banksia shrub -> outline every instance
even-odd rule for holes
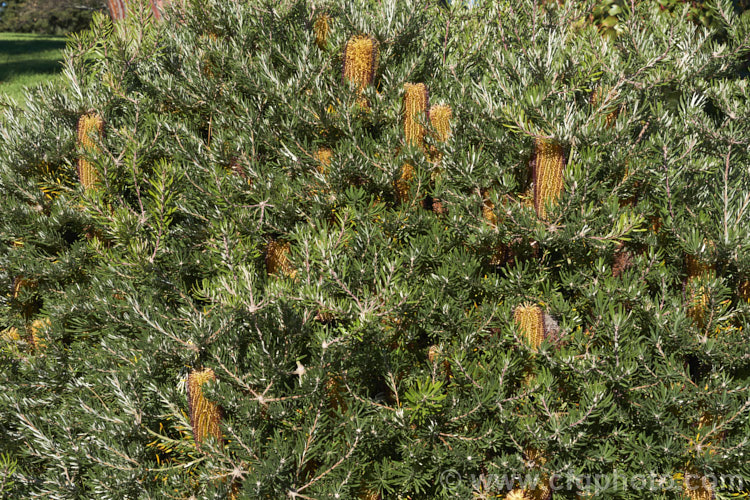
[[[319,49],[323,50],[327,49],[331,18],[326,14],[319,14],[314,22],[313,27],[315,42]]]
[[[215,381],[216,377],[214,371],[209,368],[201,370],[193,370],[188,376],[187,385],[190,421],[195,442],[198,447],[209,437],[213,437],[217,440],[221,440],[220,419],[221,421],[220,410],[217,404],[206,399],[203,392],[203,386],[207,383]]]
[[[98,152],[98,146],[96,138],[101,138],[104,124],[103,120],[97,113],[88,113],[83,115],[79,119],[77,129],[78,147],[84,154],[89,155]],[[98,175],[96,170],[92,163],[82,155],[78,160],[78,174],[81,185],[86,189],[92,188],[98,180]]]
[[[555,203],[563,191],[564,170],[566,163],[565,151],[561,145],[548,139],[536,139],[533,162],[534,206],[538,216],[546,220],[548,206]]]
[[[746,402],[750,376],[749,309],[740,284],[749,278],[748,147],[747,53],[750,24],[720,1],[722,31],[701,31],[677,18],[664,20],[643,2],[632,2],[615,44],[586,27],[594,2],[457,1],[443,10],[436,1],[294,0],[271,2],[179,0],[158,25],[136,9],[116,25],[100,17],[71,44],[60,82],[31,91],[23,106],[0,106],[0,332],[0,419],[0,484],[0,498],[232,498],[242,499],[313,498],[461,499],[544,494],[539,476],[556,478],[555,500],[575,498],[580,486],[567,487],[567,478],[623,479],[596,497],[641,500],[645,490],[620,489],[654,473],[671,478],[693,467],[702,475],[738,475],[750,482],[750,412]],[[689,270],[682,257],[704,236],[718,241],[708,269]],[[506,474],[512,484],[475,486],[477,477]],[[99,173],[80,180],[73,171],[82,156]],[[702,309],[705,332],[728,332],[705,339],[690,322]],[[674,500],[682,491],[647,491],[646,496]],[[719,424],[697,424],[703,412],[712,412]],[[85,109],[98,110],[82,119],[80,140],[73,129]],[[649,230],[650,216],[662,222],[658,233]],[[444,481],[452,468],[461,480]],[[356,108],[370,98],[370,112]],[[201,63],[210,54],[210,73]]]
[[[514,312],[514,317],[516,324],[520,330],[529,346],[532,350],[537,350],[545,338],[545,321],[544,314],[539,306],[530,303],[526,303],[517,307]]]
[[[372,84],[377,70],[379,55],[378,42],[370,36],[364,35],[357,35],[349,39],[346,43],[343,60],[343,76],[345,80],[357,86],[360,90],[367,86]]]
[[[406,143],[412,145],[422,147],[425,130],[421,122],[424,118],[424,114],[427,110],[428,102],[428,91],[424,83],[412,84],[407,82],[404,86],[404,132]]]

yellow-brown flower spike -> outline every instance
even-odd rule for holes
[[[320,147],[315,154],[315,158],[318,163],[318,171],[322,174],[326,174],[330,167],[333,155],[331,148],[325,147]]]
[[[520,489],[515,489],[511,491],[505,496],[505,500],[528,500],[528,498],[524,490]]]
[[[347,406],[343,396],[344,389],[342,388],[343,384],[340,376],[333,376],[327,380],[325,385],[330,407],[334,412],[338,412],[345,413],[347,410]]]
[[[441,104],[431,106],[429,110],[429,116],[430,122],[436,134],[436,140],[443,142],[447,141],[451,135],[451,122],[453,114],[451,107],[447,105]]]
[[[738,287],[738,294],[740,298],[746,301],[750,301],[750,280],[745,279],[741,282]]]
[[[536,139],[533,175],[534,181],[534,206],[538,216],[544,220],[547,215],[547,206],[555,202],[560,196],[563,190],[563,175],[566,162],[565,152],[561,145],[545,139]]]
[[[683,489],[686,496],[691,500],[714,500],[715,496],[714,495],[712,486],[709,480],[704,476],[691,472],[684,473]]]
[[[23,289],[33,287],[33,283],[26,279],[21,276],[17,276],[14,280],[12,290],[12,299],[18,299]]]
[[[706,285],[713,275],[713,267],[704,260],[689,254],[686,259],[686,264],[688,277],[686,283],[687,314],[698,328],[703,329],[706,322],[706,315],[710,301],[710,296]]]
[[[28,329],[29,334],[28,338],[30,342],[35,349],[43,349],[47,344],[43,332],[48,329],[51,325],[49,318],[42,319],[38,319],[33,321]]]
[[[450,362],[446,359],[442,359],[442,363],[438,366],[438,364],[443,356],[441,348],[437,345],[433,345],[429,347],[427,357],[430,364],[435,365],[440,373],[440,374],[450,378],[452,376],[452,372]]]
[[[437,142],[445,142],[451,137],[451,130],[452,108],[447,105],[442,104],[431,106],[428,112],[430,122],[434,131],[434,137]],[[442,158],[442,153],[438,152],[435,147],[431,147],[429,153],[430,160],[436,164],[440,165]],[[436,168],[434,176],[438,176],[439,172]]]
[[[686,263],[687,273],[689,277],[695,277],[707,274],[708,272],[712,270],[712,266],[705,260],[698,257],[689,254],[686,258]]]
[[[327,48],[328,38],[330,31],[330,26],[331,18],[326,14],[320,14],[316,19],[313,25],[313,31],[315,39],[315,42],[319,49],[324,50]]]
[[[705,326],[706,313],[709,303],[709,297],[708,292],[704,284],[705,278],[701,276],[688,277],[686,288],[687,304],[687,313],[697,327],[701,329]]]
[[[539,306],[527,303],[517,307],[514,312],[514,319],[517,325],[523,334],[529,346],[534,350],[538,349],[545,337],[544,314]]]
[[[404,86],[405,91],[404,96],[404,129],[406,144],[422,147],[425,130],[421,123],[422,115],[427,111],[428,101],[428,92],[426,86],[422,83],[413,84],[407,83]]]
[[[289,260],[290,246],[289,242],[282,242],[275,240],[271,240],[267,246],[266,261],[267,275],[284,275],[294,278],[296,275],[296,271]]]
[[[364,491],[360,494],[358,498],[362,500],[382,500],[381,496],[377,491],[368,489]]]
[[[209,368],[201,370],[194,370],[189,374],[187,384],[188,392],[190,421],[196,445],[200,447],[201,443],[208,437],[214,437],[217,441],[221,439],[220,421],[221,419],[219,406],[205,398],[203,391],[203,386],[209,382],[215,381],[216,377],[214,371]]]
[[[82,115],[79,119],[77,129],[77,138],[78,146],[86,154],[91,154],[98,151],[98,146],[93,136],[101,137],[103,130],[103,120],[98,114],[92,113]],[[78,175],[82,186],[87,190],[93,187],[98,179],[98,175],[92,163],[83,156],[78,159]]]
[[[378,59],[378,42],[373,38],[366,35],[359,35],[351,37],[347,42],[345,48],[343,62],[343,78],[347,81],[356,85],[360,90],[368,85],[372,84],[377,69]]]
[[[0,332],[0,340],[8,342],[16,342],[20,340],[20,336],[16,327],[10,327]]]
[[[563,170],[565,162],[562,147],[548,140],[542,139],[536,139],[535,146],[533,168],[533,200],[535,209],[539,217],[545,218],[547,213],[547,206],[555,201],[562,191]]]
[[[482,211],[483,218],[490,224],[493,226],[496,226],[498,221],[497,215],[495,212],[495,207],[494,203],[490,200],[489,195],[489,189],[481,189],[481,195],[483,200]]]
[[[696,444],[697,440],[702,440],[702,450],[709,455],[714,455],[716,452],[716,445],[724,439],[726,433],[712,431],[712,428],[719,423],[719,419],[709,412],[704,412],[699,419],[697,423],[698,436],[695,442],[691,439],[691,444]],[[707,439],[709,433],[712,435]]]
[[[414,178],[415,170],[413,166],[407,163],[402,166],[400,175],[395,184],[396,192],[398,200],[402,203],[408,203],[410,199],[410,190],[411,182]]]
[[[542,475],[539,483],[533,489],[527,489],[524,493],[527,500],[548,500],[551,495],[548,476]],[[538,469],[545,465],[548,459],[542,451],[534,448],[529,448],[524,451],[527,466],[532,469]]]
[[[428,350],[428,361],[433,364],[436,363],[441,353],[440,347],[436,345],[431,345]]]

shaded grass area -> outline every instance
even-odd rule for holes
[[[61,70],[62,51],[65,47],[65,38],[45,35],[6,33],[0,33],[0,94],[7,94],[18,102],[22,103],[24,88],[59,78]]]

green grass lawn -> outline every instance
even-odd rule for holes
[[[60,77],[61,68],[62,51],[65,47],[65,37],[43,35],[8,33],[0,33],[0,94],[7,94],[15,99],[19,103],[23,103],[23,91],[25,87],[40,84]]]

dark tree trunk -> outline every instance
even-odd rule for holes
[[[107,3],[112,19],[116,21],[123,18],[127,15],[129,0],[107,0]],[[167,3],[168,0],[149,0],[154,17],[158,20],[161,19],[163,6]]]

